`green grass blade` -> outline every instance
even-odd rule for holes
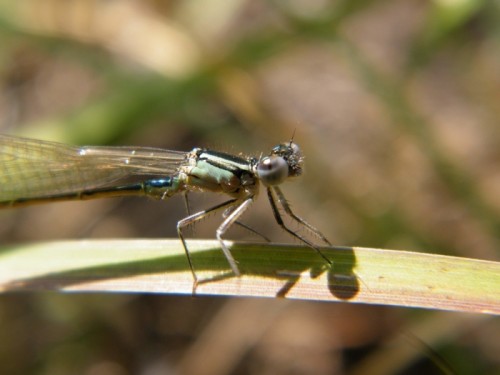
[[[196,294],[272,297],[325,301],[340,301],[500,314],[500,264],[496,262],[403,251],[362,248],[336,247],[321,249],[332,260],[333,266],[329,268],[314,250],[303,246],[259,244],[231,244],[231,250],[243,274],[241,278],[233,277],[216,241],[208,240],[188,241],[195,268],[200,281]],[[88,240],[80,241],[52,242],[18,246],[2,247],[0,255],[0,290],[4,292],[52,290],[72,292],[127,292],[192,294],[193,281],[183,249],[178,240]]]

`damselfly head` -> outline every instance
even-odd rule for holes
[[[276,146],[272,149],[271,155],[275,155],[280,157],[284,159],[289,167],[288,176],[291,177],[300,176],[302,173],[303,163],[303,159],[302,153],[298,145],[291,141],[289,142],[283,143]]]
[[[277,145],[273,148],[270,155],[259,159],[255,166],[255,170],[257,175],[263,184],[267,186],[279,185],[289,177],[299,176],[302,172],[302,167],[303,159],[299,146],[292,142],[288,142]]]

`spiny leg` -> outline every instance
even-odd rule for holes
[[[222,203],[205,210],[196,213],[189,216],[178,221],[177,225],[177,229],[178,235],[181,240],[189,265],[191,271],[194,279],[193,291],[195,290],[198,283],[198,279],[194,270],[192,260],[183,234],[182,233],[182,228],[188,226],[201,219],[202,219],[211,213],[220,209],[233,205],[238,199],[232,199]]]
[[[250,232],[261,238],[266,242],[270,243],[271,241],[270,239],[261,233],[244,223],[239,221],[235,221],[234,224],[241,226],[241,227]]]
[[[307,227],[311,232],[328,245],[330,246],[332,245],[329,241],[318,229],[314,227],[303,219],[296,215],[292,210],[283,193],[279,187],[275,186],[273,188],[275,192],[278,197],[278,200],[285,211],[290,217],[299,223]]]
[[[278,208],[276,204],[275,198],[273,194],[272,188],[268,187],[267,190],[268,197],[271,205],[276,222],[287,232],[294,237],[298,239],[316,251],[328,264],[332,265],[332,262],[313,244],[308,240],[302,236],[293,231],[286,226],[282,218]],[[295,215],[288,212],[286,207],[288,207],[288,211],[292,212],[287,203],[285,207],[282,202],[280,201],[287,214],[288,214],[293,218],[300,223],[306,225],[308,228],[312,226],[306,224],[304,221]],[[313,227],[313,233],[319,232]],[[281,194],[283,198],[284,199],[283,193]],[[324,237],[323,235],[319,237]],[[325,242],[329,243],[328,241]]]
[[[225,233],[238,219],[250,206],[253,202],[253,196],[250,196],[234,209],[222,223],[219,227],[216,232],[216,237],[219,241],[222,249],[233,272],[236,276],[240,276],[240,272],[234,259],[230,251],[225,244],[222,237]]]
[[[263,239],[266,242],[270,243],[271,241],[269,238],[264,235],[248,225],[238,220],[233,223],[236,225],[238,225],[248,231]],[[234,210],[237,206],[232,206],[234,207],[229,207],[223,214],[224,219],[228,217]]]
[[[190,206],[188,196],[188,191],[187,191],[183,193],[183,195],[186,211],[188,216],[192,215],[191,214]]]

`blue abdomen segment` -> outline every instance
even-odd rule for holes
[[[176,177],[166,177],[159,179],[153,179],[145,181],[142,183],[145,194],[154,198],[160,199],[164,199],[171,196],[179,191],[180,189],[179,179]]]
[[[161,179],[154,179],[143,182],[145,187],[158,188],[167,188],[167,189],[171,187],[173,183],[173,178],[169,177]]]

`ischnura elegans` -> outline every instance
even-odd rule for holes
[[[330,265],[331,261],[309,240],[286,225],[281,210],[292,220],[307,228],[311,233],[326,244],[331,244],[322,233],[294,213],[279,186],[287,180],[301,175],[303,170],[303,157],[299,146],[291,140],[273,147],[268,155],[257,157],[244,157],[203,148],[195,148],[188,152],[175,151],[156,148],[111,146],[73,146],[59,143],[5,135],[0,135],[0,208],[13,207],[64,200],[82,200],[106,197],[134,195],[142,195],[157,199],[164,200],[178,193],[183,193],[187,203],[187,192],[213,192],[226,194],[229,199],[210,208],[189,215],[177,222],[177,231],[185,252],[196,287],[198,280],[182,229],[216,211],[224,211],[223,220],[216,231],[216,237],[233,273],[240,277],[240,270],[223,238],[228,229],[236,223],[245,226],[238,221],[256,199],[261,183],[265,188],[276,222],[288,233],[315,250]]]

